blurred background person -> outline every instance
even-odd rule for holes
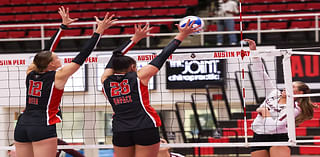
[[[236,2],[232,0],[222,0],[220,4],[219,2],[219,6],[215,6],[218,8],[215,15],[219,17],[232,17],[238,14],[239,13],[238,6],[237,2]],[[217,23],[217,31],[224,31],[225,29],[228,31],[234,31],[235,23],[234,19],[225,19],[221,20],[218,20]],[[229,44],[232,45],[236,45],[237,43],[237,39],[236,34],[228,34],[229,38]],[[220,46],[224,44],[223,34],[218,34],[217,37],[217,46]]]

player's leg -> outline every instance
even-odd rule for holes
[[[270,157],[269,153],[270,147],[271,146],[256,146],[254,147],[250,147],[251,157]],[[251,142],[268,142],[265,140],[269,140],[272,139],[273,136],[261,134],[258,134],[254,133],[253,137],[253,141]]]
[[[218,20],[217,23],[217,31],[224,31],[224,21],[222,20]],[[219,46],[223,44],[223,39],[224,41],[223,37],[223,34],[217,34],[217,45]]]
[[[160,144],[160,142],[152,145],[147,146],[137,145],[136,144],[135,151],[135,156],[138,157],[156,157],[158,155]]]
[[[160,147],[160,137],[158,128],[148,128],[150,129],[146,129],[135,131],[133,137],[135,144],[136,144],[135,149],[135,156],[138,157],[156,157],[159,151]]]
[[[31,142],[17,142],[16,140],[15,144],[16,154],[17,157],[34,157],[33,149],[32,144]]]
[[[123,147],[114,146],[114,150],[115,154],[116,157],[135,157],[135,146]]]
[[[55,157],[57,152],[57,140],[56,125],[51,125],[47,126],[40,125],[38,126],[28,126],[27,129],[27,135],[30,139],[32,142],[33,149],[34,155],[36,157],[45,157],[43,156],[50,157]]]
[[[269,157],[269,152],[266,150],[259,150],[251,152],[251,157]]]
[[[225,21],[225,25],[228,31],[234,31],[235,23],[233,19],[228,19],[226,20]],[[237,43],[237,38],[235,34],[229,34],[229,42],[232,46],[233,45]]]
[[[114,149],[115,155],[117,157],[134,157],[135,153],[135,145],[132,138],[132,131],[129,131],[125,132],[113,132],[113,136],[112,141]]]
[[[17,123],[17,124],[14,131],[14,137],[15,141],[14,143],[16,151],[16,156],[19,157],[33,157],[33,150],[31,140],[28,138],[27,133],[27,127],[22,125],[19,124],[21,123]]]
[[[281,157],[279,156],[284,157],[290,157],[291,151],[289,147],[287,146],[274,146],[270,148],[270,157]]]
[[[50,138],[42,140],[36,142],[32,142],[33,149],[34,155],[34,157],[42,157],[46,156],[47,157],[56,157],[57,149],[57,137],[54,137]]]

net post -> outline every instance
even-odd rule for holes
[[[289,142],[294,145],[296,144],[295,122],[294,111],[294,105],[292,79],[291,66],[291,62],[290,58],[292,53],[292,50],[281,50],[281,51],[283,55],[283,62],[284,80],[286,89],[287,103],[287,118],[288,132]]]

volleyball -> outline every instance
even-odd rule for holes
[[[180,26],[182,27],[186,26],[187,23],[190,18],[190,23],[187,25],[189,25],[194,21],[195,21],[193,25],[193,27],[196,27],[200,25],[199,29],[202,29],[204,26],[205,25],[204,22],[200,17],[196,16],[187,16],[183,18],[179,23]],[[199,33],[198,31],[197,33]]]

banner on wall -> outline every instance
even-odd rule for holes
[[[319,56],[317,55],[294,55],[292,56],[291,57],[291,62],[292,80],[295,81],[301,81],[307,83],[311,89],[320,89],[320,75],[319,66],[320,68],[319,60]],[[282,62],[282,57],[277,57],[277,84],[284,87],[283,71]]]
[[[222,86],[224,85],[225,69],[225,60],[221,59],[207,59],[205,60],[193,60],[171,61],[166,62],[166,71],[167,89],[180,89],[201,88],[205,88],[206,85],[213,85]]]

